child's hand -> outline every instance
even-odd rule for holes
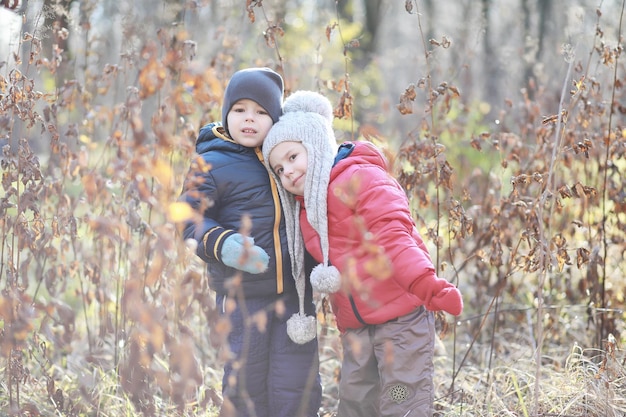
[[[425,308],[431,311],[443,311],[456,316],[460,315],[463,309],[463,301],[460,291],[452,284],[446,280],[430,275],[418,280],[410,287],[410,291],[419,297],[423,301]]]
[[[429,303],[426,307],[430,310],[436,311],[437,310],[442,310],[447,312],[452,315],[457,316],[461,314],[463,309],[463,300],[460,291],[454,286],[448,283],[448,285],[441,289],[438,293],[433,295]]]
[[[222,246],[221,253],[221,258],[223,263],[228,266],[239,270],[253,274],[258,274],[266,271],[269,263],[269,255],[261,248],[254,245],[254,239],[250,237],[245,237],[238,233],[227,237]]]

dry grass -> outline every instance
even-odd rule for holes
[[[439,339],[436,347],[435,366],[436,416],[460,416],[525,416],[549,417],[618,416],[626,415],[626,369],[624,365],[626,354],[615,346],[615,340],[603,350],[581,346],[576,340],[585,343],[591,343],[591,332],[585,330],[583,321],[578,320],[577,338],[571,337],[562,343],[549,342],[544,346],[540,380],[537,388],[535,354],[532,343],[522,335],[532,333],[533,329],[514,328],[502,329],[494,338],[494,343],[474,343],[463,366],[459,369],[460,360],[471,347],[457,338],[456,357],[454,362],[454,337],[450,332]],[[337,393],[337,377],[340,370],[340,351],[335,332],[330,332],[330,338],[320,337],[322,361],[321,370],[325,390],[324,415],[330,416],[336,407]],[[463,330],[459,327],[456,332],[463,338]],[[538,401],[535,405],[536,391],[538,389]]]
[[[509,351],[503,358],[497,354],[491,369],[469,366],[461,370],[456,380],[453,393],[449,394],[450,377],[438,373],[436,380],[441,381],[438,392],[440,396],[436,402],[440,415],[449,416],[587,416],[622,416],[625,411],[626,388],[624,384],[624,366],[618,362],[624,359],[624,355],[611,360],[611,370],[601,368],[596,358],[588,357],[590,353],[603,353],[586,350],[574,344],[566,356],[559,356],[559,361],[547,360],[541,367],[541,380],[536,388],[534,352],[526,346],[509,344]],[[450,366],[450,356],[441,356],[435,361],[440,370]],[[534,402],[534,390],[538,388],[539,396],[536,412]]]

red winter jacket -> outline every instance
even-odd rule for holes
[[[368,324],[380,324],[409,313],[424,303],[416,294],[422,294],[417,286],[430,283],[437,279],[433,265],[424,243],[417,230],[409,209],[408,199],[400,185],[386,170],[387,164],[383,155],[372,145],[366,142],[349,142],[342,145],[331,173],[327,199],[328,215],[329,261],[342,273],[342,289],[330,296],[339,331],[361,327]],[[307,221],[304,204],[301,204],[300,223],[306,248],[318,262],[322,262],[322,257],[319,236]]]

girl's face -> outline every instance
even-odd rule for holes
[[[251,148],[261,146],[265,138],[273,124],[273,120],[269,114],[264,108],[254,101],[249,99],[243,99],[236,102],[227,114],[227,121],[229,133],[233,140],[243,146]]]
[[[269,156],[269,162],[273,171],[279,178],[283,187],[289,192],[295,195],[304,196],[305,179],[308,165],[308,154],[306,148],[301,142],[291,141],[285,141],[275,146]]]

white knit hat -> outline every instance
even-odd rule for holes
[[[327,200],[329,180],[337,149],[336,141],[332,127],[333,112],[331,103],[327,98],[318,93],[310,91],[297,91],[286,99],[283,106],[283,114],[277,123],[273,125],[264,142],[262,150],[266,166],[276,180],[284,212],[293,272],[300,299],[300,312],[288,321],[287,328],[290,337],[297,342],[296,338],[300,338],[306,328],[310,328],[310,318],[304,315],[304,245],[299,225],[300,202],[290,193],[286,191],[269,165],[269,156],[274,147],[283,142],[289,141],[300,142],[307,149],[308,165],[304,189],[304,202],[309,223],[319,235],[323,258],[323,263],[313,269],[310,279],[314,291],[322,293],[332,293],[339,290],[341,282],[338,270],[329,263]]]

